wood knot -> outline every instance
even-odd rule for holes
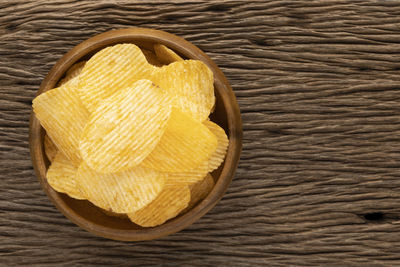
[[[368,213],[363,215],[364,218],[369,221],[380,221],[384,219],[384,214],[381,212],[371,212],[373,213]]]

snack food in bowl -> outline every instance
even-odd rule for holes
[[[33,113],[31,118],[30,137],[31,153],[35,169],[46,192],[58,208],[69,218],[82,227],[96,234],[109,238],[121,240],[140,240],[156,238],[175,232],[189,225],[212,208],[222,196],[233,176],[239,157],[241,145],[241,131],[240,114],[232,91],[222,73],[204,53],[183,39],[161,31],[135,28],[108,32],[87,40],[73,49],[60,60],[44,80],[37,96],[33,101]]]

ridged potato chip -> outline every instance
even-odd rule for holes
[[[117,213],[110,211],[102,209],[100,209],[102,212],[108,216],[120,218],[128,218],[127,214],[125,213]]]
[[[187,171],[181,172],[167,172],[169,179],[167,179],[167,184],[179,184],[186,185],[190,184],[195,183],[202,180],[208,172],[208,160],[202,163],[197,167],[193,169]]]
[[[213,177],[209,174],[207,174],[202,180],[197,182],[190,185],[189,186],[191,197],[190,201],[187,208],[183,212],[190,210],[192,208],[209,194],[213,188],[215,184]]]
[[[199,166],[191,170],[183,172],[167,173],[172,178],[167,181],[175,183],[186,184],[190,184],[198,182],[203,180],[207,173],[217,169],[224,160],[229,141],[223,129],[212,121],[204,121],[203,123],[217,138],[218,143],[216,148],[208,159],[200,164]]]
[[[159,67],[163,66],[163,65],[152,51],[146,49],[142,49],[143,54],[145,55],[147,62],[155,66]]]
[[[224,160],[229,142],[228,138],[223,128],[222,128],[214,122],[208,120],[203,122],[203,123],[217,138],[218,144],[215,151],[211,154],[210,158],[207,161],[208,168],[208,172],[211,172],[219,167],[223,161]]]
[[[122,89],[117,93],[104,100],[102,103],[91,116],[81,136],[80,149],[83,160],[93,169],[99,172],[108,173],[122,171],[138,165],[154,148],[161,138],[165,130],[171,111],[170,100],[162,91],[149,80],[139,80],[129,87]]]
[[[44,147],[45,153],[49,161],[52,162],[58,151],[57,147],[56,146],[47,134],[45,134],[44,141]]]
[[[187,185],[166,185],[159,195],[149,204],[141,209],[136,211],[132,213],[128,213],[128,216],[131,221],[141,226],[146,227],[153,227],[162,224],[166,221],[177,216],[182,210],[186,208],[190,200],[190,191]]]
[[[60,152],[58,152],[52,162],[48,170],[46,175],[47,181],[51,187],[55,190],[59,192],[65,193],[72,197],[76,199],[85,199],[85,197],[79,189],[76,184],[76,180],[77,166],[72,164],[70,160],[64,155]]]
[[[142,162],[142,166],[165,172],[184,172],[198,167],[202,162],[206,161],[217,147],[217,138],[206,126],[176,108],[172,108],[172,111],[164,133],[161,139],[154,149]]]
[[[140,48],[133,44],[119,44],[106,48],[100,51],[88,60],[79,76],[79,88],[78,92],[84,104],[90,112],[94,112],[97,107],[102,101],[116,92],[127,87],[131,87],[134,82],[141,79],[149,79],[152,75],[153,71],[155,67],[148,63],[143,53]]]
[[[140,209],[148,204],[155,199],[162,190],[164,186],[166,175],[153,170],[139,167],[132,168],[126,171],[115,173],[105,174],[94,171],[84,161],[77,170],[76,180],[78,187],[91,203],[103,209],[117,213],[124,213],[133,212]]]
[[[76,91],[75,87],[66,84],[62,86],[48,91],[36,97],[33,101],[33,111],[48,135],[60,151],[70,159],[74,165],[79,165],[81,160],[79,149],[79,139],[85,125],[89,117],[89,113],[82,103]]]
[[[190,114],[194,118],[202,122],[207,119],[215,102],[215,99],[213,83],[213,73],[203,62],[196,60],[185,60],[175,62],[157,69],[154,72],[153,79],[154,83],[166,90],[169,95],[173,98],[173,105]]]
[[[85,65],[86,61],[82,61],[77,63],[76,63],[73,65],[71,67],[66,73],[64,78],[60,81],[59,80],[58,86],[60,86],[67,83],[70,85],[78,86],[79,79],[78,78],[78,77],[82,70]]]
[[[154,46],[154,50],[156,55],[160,62],[161,62],[164,64],[169,64],[176,61],[182,61],[183,59],[172,50],[164,45],[160,44],[155,44]]]

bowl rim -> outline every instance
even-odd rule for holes
[[[44,131],[31,108],[29,128],[29,142],[31,158],[35,173],[43,189],[52,202],[61,213],[78,226],[98,236],[110,239],[124,241],[138,241],[159,238],[179,231],[191,225],[215,206],[225,193],[234,175],[238,165],[242,146],[242,124],[239,106],[233,91],[228,81],[222,72],[212,60],[202,51],[197,47],[184,39],[173,34],[158,30],[145,28],[129,28],[108,31],[94,36],[78,44],[57,61],[42,82],[36,96],[55,87],[56,83],[75,62],[91,52],[114,44],[127,42],[134,43],[134,39],[163,44],[188,58],[201,60],[214,72],[215,86],[219,93],[226,109],[230,140],[224,166],[214,187],[207,197],[186,213],[159,226],[139,229],[121,229],[109,228],[92,222],[79,215],[62,200],[60,194],[52,189],[48,184],[45,177],[46,169],[41,136],[41,131]]]

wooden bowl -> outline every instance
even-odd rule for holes
[[[242,143],[242,129],[240,111],[234,94],[227,80],[222,72],[210,58],[198,48],[189,42],[179,37],[162,31],[140,28],[129,28],[131,29],[114,30],[98,35],[83,42],[72,49],[59,60],[44,79],[37,94],[38,95],[55,87],[57,83],[74,63],[86,59],[103,48],[120,43],[133,43],[143,48],[152,49],[153,43],[161,43],[172,49],[184,58],[201,60],[213,71],[215,79],[216,108],[210,118],[224,128],[230,140],[226,158],[220,168],[212,173],[216,183],[212,191],[204,200],[187,212],[157,227],[143,228],[131,222],[127,219],[108,216],[88,201],[72,199],[65,194],[54,191],[46,181],[46,173],[49,163],[44,151],[44,138],[45,132],[32,111],[30,121],[30,151],[34,169],[43,189],[54,204],[63,214],[73,222],[84,229],[96,235],[116,240],[131,241],[147,240],[162,237],[178,231],[192,224],[211,209],[221,199],[232,179],[238,164]]]

